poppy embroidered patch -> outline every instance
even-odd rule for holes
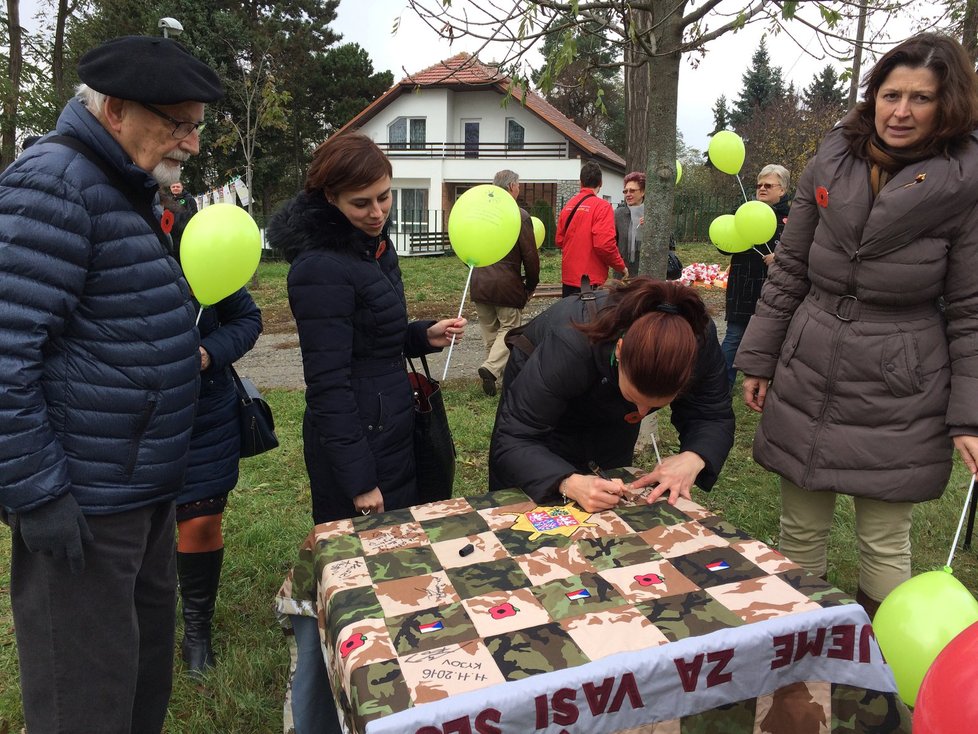
[[[828,204],[829,198],[828,190],[822,186],[816,187],[816,203],[823,208],[827,208]]]
[[[171,210],[165,210],[164,211],[161,217],[161,228],[163,232],[169,234],[172,230],[175,218]]]

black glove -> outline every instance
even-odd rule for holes
[[[16,518],[19,531],[28,550],[32,552],[41,552],[56,558],[66,558],[70,569],[73,575],[83,571],[85,566],[83,542],[91,542],[93,537],[79,506],[72,494],[68,493],[29,512],[17,513]]]

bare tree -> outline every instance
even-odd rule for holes
[[[493,45],[493,54],[513,79],[526,84],[524,55],[547,35],[565,33],[582,22],[600,23],[608,37],[622,49],[621,64],[625,67],[628,144],[626,158],[628,165],[647,172],[646,220],[649,236],[644,239],[640,259],[640,272],[665,275],[674,201],[676,146],[676,117],[680,64],[684,55],[704,54],[709,43],[725,34],[738,31],[750,23],[765,22],[774,31],[791,35],[796,28],[812,28],[817,32],[818,48],[812,49],[799,42],[799,47],[816,57],[851,58],[851,45],[845,33],[863,3],[850,0],[839,2],[780,2],[776,0],[752,0],[744,4],[710,0],[694,3],[689,0],[501,0],[487,3],[445,0],[408,0],[408,6],[437,33],[448,39],[468,36]],[[572,55],[558,49],[546,59],[554,79]],[[876,9],[909,6],[910,2],[867,1]],[[499,60],[499,43],[510,50],[507,58]]]

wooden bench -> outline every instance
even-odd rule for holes
[[[410,255],[439,255],[451,251],[451,246],[447,231],[437,231],[435,232],[417,232],[409,234],[409,241]]]

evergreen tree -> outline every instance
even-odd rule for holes
[[[820,110],[825,108],[843,110],[846,103],[847,93],[842,82],[831,64],[827,64],[822,70],[814,76],[812,82],[804,90],[802,94],[802,102],[807,110]]]
[[[606,36],[600,22],[592,20],[581,24],[563,34],[556,33],[546,36],[542,50],[544,58],[556,53],[557,49],[570,49],[573,58],[555,78],[549,78],[546,66],[531,73],[531,78],[536,87],[548,90],[542,94],[548,102],[586,131],[617,152],[623,154],[625,143],[625,95],[620,69],[620,53]]]
[[[714,127],[709,136],[715,135],[718,132],[729,128],[730,124],[730,113],[727,108],[727,100],[725,95],[721,95],[716,101],[713,108],[714,123]]]
[[[751,66],[742,76],[743,89],[730,114],[730,121],[736,129],[746,125],[756,115],[769,106],[784,99],[787,93],[781,68],[772,66],[764,37],[762,37],[760,45],[751,58]]]

